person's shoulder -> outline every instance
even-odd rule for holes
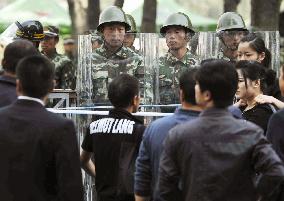
[[[64,117],[63,117],[58,114],[54,113],[50,111],[47,111],[46,113],[46,117],[47,121],[55,125],[63,125],[73,123],[73,121]]]
[[[130,57],[136,60],[142,60],[142,56],[134,51],[134,50],[128,47],[124,47],[124,45],[121,49],[121,53],[123,57],[127,57],[128,58]]]
[[[266,103],[262,104],[259,104],[255,106],[255,110],[261,112],[261,111],[267,113],[274,113],[275,109],[273,105]]]
[[[284,109],[282,109],[273,114],[271,118],[276,118],[280,120],[283,120],[283,124],[284,122]]]
[[[68,56],[61,54],[57,53],[55,57],[54,62],[68,63],[72,62],[69,58]]]

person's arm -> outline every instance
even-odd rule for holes
[[[96,175],[95,168],[95,166],[92,161],[91,158],[93,154],[90,152],[89,152],[82,150],[80,157],[81,166],[87,173],[88,174],[93,177],[97,176]]]
[[[150,199],[152,189],[151,188],[152,177],[151,166],[150,156],[148,146],[148,142],[151,128],[149,126],[145,131],[142,142],[141,143],[138,156],[136,160],[135,176],[134,180],[134,184],[135,200],[138,201],[145,201]]]
[[[255,137],[256,143],[253,150],[252,160],[256,173],[261,173],[261,177],[257,185],[257,189],[261,196],[263,200],[269,200],[273,197],[277,197],[280,192],[282,191],[282,187],[284,179],[284,168],[283,164],[281,160],[272,148],[271,146],[263,135],[263,131],[258,128],[253,131],[258,133]]]
[[[59,200],[70,201],[83,201],[83,188],[81,170],[80,165],[78,144],[77,143],[77,138],[75,132],[75,127],[72,121],[68,120],[69,121],[65,121],[63,125],[55,131],[53,138],[54,151],[56,168],[56,175],[58,187],[58,196]]]
[[[75,89],[76,85],[75,72],[74,66],[71,60],[67,62],[66,62],[62,69],[61,76],[61,88],[66,89]]]
[[[260,104],[269,103],[274,105],[278,108],[280,109],[284,108],[284,102],[281,101],[277,99],[272,96],[270,96],[261,94],[259,95],[255,98],[255,101]]]
[[[169,135],[166,138],[164,142],[164,150],[162,153],[159,166],[159,170],[158,185],[159,193],[161,200],[166,201],[178,200],[181,195],[181,193],[178,187],[179,183],[179,178],[180,178],[178,166],[176,159],[179,157],[175,155],[177,147],[175,135],[174,131],[170,131]]]
[[[283,127],[284,121],[284,115],[280,115],[282,114],[278,112],[278,113],[273,114],[270,119],[268,124],[267,131],[266,135],[269,142],[272,143],[272,146],[281,159],[284,160],[284,138],[283,133],[284,125]]]

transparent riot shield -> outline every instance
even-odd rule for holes
[[[185,36],[168,34],[164,37],[160,35],[159,40],[159,84],[158,82],[159,90],[159,96],[160,110],[165,113],[171,113],[175,111],[176,107],[180,104],[179,91],[179,78],[186,69],[198,67],[200,63],[200,58],[196,54],[198,46],[198,33],[193,36]],[[186,48],[181,59],[178,51],[182,47]]]
[[[77,93],[77,97],[79,109],[84,109],[84,115],[76,115],[76,120],[78,135],[78,142],[81,145],[88,126],[92,120],[91,114],[86,115],[85,110],[109,110],[111,105],[107,98],[107,86],[115,77],[122,73],[127,73],[136,77],[140,81],[141,107],[141,111],[148,112],[146,111],[154,112],[159,111],[167,113],[172,112],[180,104],[179,99],[179,84],[178,79],[184,69],[192,67],[199,67],[201,60],[211,58],[216,58],[220,50],[220,42],[215,32],[201,32],[196,34],[187,42],[187,54],[186,59],[179,60],[175,58],[170,54],[169,49],[171,45],[175,45],[175,42],[169,42],[159,34],[149,33],[145,33],[135,34],[135,39],[129,48],[121,47],[117,53],[110,52],[106,51],[104,44],[100,47],[92,48],[92,35],[86,35],[79,36],[78,45]],[[278,32],[261,32],[267,48],[271,51],[272,59],[272,69],[279,70],[279,36]],[[91,201],[93,196],[93,183],[91,178],[84,172],[84,183],[86,200]],[[148,124],[153,118],[144,118],[144,122]]]
[[[105,42],[99,47],[94,48],[92,45],[92,35],[80,35],[78,41],[78,58],[77,81],[77,101],[79,108],[86,110],[102,110],[107,111],[111,106],[107,96],[107,89],[108,85],[114,78],[120,74],[125,73],[135,76],[139,81],[140,85],[141,104],[141,111],[155,111],[154,105],[158,103],[158,79],[158,60],[159,56],[158,52],[159,42],[159,34],[143,34],[136,34],[133,43],[131,47],[120,47],[117,51],[113,52]],[[76,121],[78,132],[78,141],[81,146],[85,134],[90,123],[95,115],[78,115]],[[94,196],[92,188],[94,185],[91,178],[84,172],[84,184],[86,199],[89,200]],[[152,118],[143,118],[141,115],[139,118],[143,119],[146,124],[150,122]],[[113,40],[114,45],[118,41]]]
[[[198,44],[197,48],[196,53],[201,59],[201,60],[211,58],[218,58],[221,51],[221,43],[215,32],[202,32],[198,33],[198,38],[193,38],[193,40],[198,40]],[[271,68],[277,72],[279,71],[280,65],[280,39],[279,32],[277,31],[259,31],[255,33],[262,38],[264,40],[266,48],[270,51],[271,55]]]

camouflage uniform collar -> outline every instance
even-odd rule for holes
[[[169,51],[165,54],[166,60],[173,62],[171,63],[181,62],[186,65],[188,63],[187,59],[188,61],[188,58],[194,58],[194,57],[187,48],[187,51],[185,55],[180,59],[177,58]]]
[[[129,48],[127,48],[123,46],[122,46],[118,49],[119,50],[110,55],[106,53],[108,53],[108,51],[104,43],[100,48],[97,49],[97,50],[99,53],[107,58],[116,57],[127,58],[127,54],[126,53],[128,49]]]
[[[227,61],[231,61],[231,59],[229,57],[225,56],[224,52],[225,51],[221,48],[219,52],[217,57],[218,59],[222,59]]]

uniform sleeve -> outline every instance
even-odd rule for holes
[[[284,160],[284,139],[283,132],[284,128],[283,124],[284,122],[284,118],[279,115],[279,113],[276,113],[272,115],[269,121],[266,135],[268,140],[272,143],[272,146],[276,152],[280,157],[282,160],[283,162]]]
[[[68,61],[63,65],[60,78],[61,82],[61,86],[59,86],[63,89],[75,89],[76,86],[74,66],[72,62],[73,61]]]
[[[74,125],[72,121],[68,120],[64,124],[58,133],[57,132],[54,138],[55,152],[56,171],[58,187],[58,191],[59,199],[57,200],[72,201],[83,201],[83,191],[81,171],[79,157],[79,153],[76,135],[75,133],[75,129]]]
[[[179,189],[178,188],[180,173],[178,169],[177,163],[176,159],[178,158],[176,152],[177,154],[177,146],[176,131],[175,129],[170,131],[168,136],[166,138],[164,144],[164,150],[162,153],[160,161],[159,170],[158,187],[160,195],[161,200],[166,201],[179,200],[178,197],[180,197],[181,193]]]
[[[92,137],[90,133],[90,128],[87,129],[87,134],[85,136],[81,146],[83,150],[89,152],[93,152],[93,148]]]
[[[273,200],[272,197],[277,197],[280,192],[283,184],[284,176],[284,167],[282,162],[264,136],[262,130],[256,129],[257,134],[255,138],[256,140],[256,144],[253,151],[252,158],[253,164],[256,172],[262,175],[257,185],[257,189],[264,200]]]
[[[135,194],[140,196],[147,197],[151,195],[151,183],[152,179],[151,166],[150,156],[149,149],[149,135],[151,135],[150,130],[148,127],[145,131],[142,142],[140,146],[139,153],[136,162],[135,178],[134,189]]]

